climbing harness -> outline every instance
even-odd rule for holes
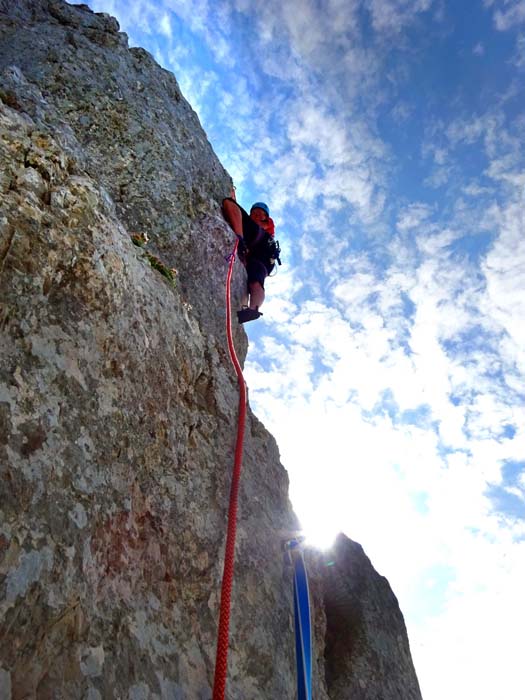
[[[285,543],[285,547],[289,560],[294,570],[293,593],[294,603],[294,618],[297,676],[298,700],[312,700],[311,678],[312,666],[311,633],[310,604],[307,573],[301,544],[304,538],[295,538]]]
[[[229,264],[226,285],[226,327],[229,353],[236,372],[239,388],[238,422],[234,463],[230,493],[227,534],[224,560],[216,656],[213,695],[213,700],[224,700],[227,675],[227,661],[229,642],[229,629],[235,550],[238,496],[242,461],[247,399],[246,385],[240,364],[237,357],[233,341],[231,325],[231,305],[230,292],[233,267],[239,242],[237,239],[232,252],[228,259]]]

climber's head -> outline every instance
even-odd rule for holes
[[[269,217],[269,209],[268,205],[263,202],[257,202],[252,205],[250,212],[250,216],[254,221],[260,225],[267,222]]]
[[[268,217],[269,215],[269,208],[267,204],[263,202],[255,202],[251,208],[251,212],[255,209],[259,209],[263,210],[266,214]]]

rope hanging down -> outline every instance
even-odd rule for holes
[[[238,421],[234,463],[230,493],[227,534],[221,592],[220,612],[217,642],[213,696],[213,700],[224,700],[227,675],[227,661],[229,642],[229,629],[232,585],[234,567],[238,496],[242,461],[247,399],[246,392],[246,386],[241,367],[237,357],[233,341],[231,325],[231,306],[230,293],[232,273],[238,245],[237,239],[232,253],[228,259],[229,265],[226,284],[226,327],[229,353],[237,375],[239,390]]]
[[[289,541],[286,546],[290,560],[294,568],[294,583],[293,587],[294,601],[294,617],[297,675],[298,700],[312,700],[311,677],[312,666],[311,661],[312,656],[311,649],[311,625],[308,581],[304,557],[300,545],[300,540],[295,539]]]

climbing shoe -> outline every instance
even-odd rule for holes
[[[256,309],[253,309],[246,307],[238,311],[237,314],[238,320],[240,324],[250,321],[258,319],[263,314]]]

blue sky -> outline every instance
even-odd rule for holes
[[[161,65],[174,72],[187,99],[196,110],[218,156],[236,182],[238,199],[246,207],[260,198],[270,203],[285,262],[268,285],[263,319],[247,326],[251,344],[246,368],[252,407],[278,439],[283,463],[290,473],[293,504],[313,542],[327,543],[340,528],[362,544],[378,570],[390,580],[405,615],[414,658],[425,700],[523,699],[521,670],[525,621],[525,92],[525,0],[284,0],[90,0],[91,8],[116,15],[131,44],[146,47]]]

